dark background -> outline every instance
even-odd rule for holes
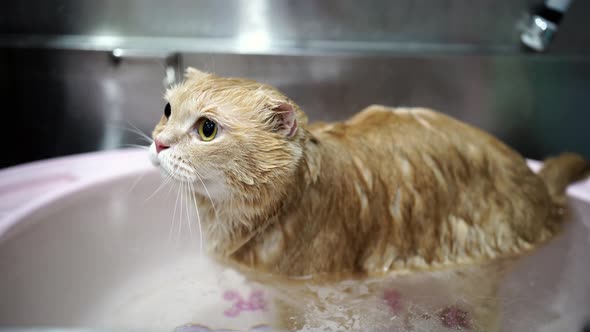
[[[302,106],[312,120],[335,120],[347,118],[369,104],[378,103],[394,106],[421,106],[435,108],[493,133],[528,157],[539,159],[565,150],[579,152],[590,158],[590,111],[588,105],[590,90],[590,1],[575,0],[561,23],[559,31],[546,53],[535,53],[524,50],[519,40],[519,26],[536,1],[514,0],[453,0],[291,1],[285,0],[219,1],[114,1],[67,0],[55,1],[26,0],[0,2],[0,92],[3,124],[0,137],[4,146],[0,167],[46,158],[84,152],[124,147],[130,144],[145,144],[130,128],[135,126],[148,135],[163,110],[164,76],[168,67],[179,78],[180,69],[189,65],[223,75],[250,77],[277,86]],[[121,58],[112,57],[117,48],[125,55]]]

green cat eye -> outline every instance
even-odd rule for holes
[[[200,136],[203,141],[210,141],[214,139],[218,131],[218,127],[216,123],[211,120],[207,118],[202,119],[198,127],[198,132]]]

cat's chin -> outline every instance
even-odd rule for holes
[[[200,178],[180,167],[169,162],[169,160],[165,158],[159,158],[157,155],[153,158],[152,163],[159,168],[163,179],[170,180],[177,186],[186,186],[188,184],[196,194],[215,200],[222,200],[229,196],[229,191],[221,176],[217,176],[213,178]],[[174,168],[174,172],[170,171]]]
[[[172,180],[181,184],[193,184],[199,181],[195,174],[187,166],[182,163],[178,163],[173,161],[173,159],[166,156],[161,156],[157,155],[151,159],[157,160],[151,162],[160,169],[162,176],[166,179]]]
[[[169,181],[174,184],[179,186],[189,184],[194,185],[200,181],[193,175],[183,172],[179,172],[177,169],[174,173],[169,170],[172,166],[167,166],[165,162],[161,162],[158,166],[160,171],[161,175],[165,181]]]
[[[159,167],[161,174],[164,179],[170,178],[171,182],[176,186],[185,186],[188,184],[194,192],[196,194],[215,201],[222,200],[228,196],[229,192],[226,186],[218,179],[207,179],[209,178],[200,179],[194,176],[186,174],[178,174],[178,171],[174,174],[168,171],[164,164],[160,164]]]
[[[223,200],[229,196],[229,192],[227,188],[223,182],[218,179],[202,179],[197,181],[193,183],[193,188],[197,194],[201,195],[201,196],[210,198],[215,201]]]
[[[191,184],[195,184],[198,180],[196,178],[184,176],[183,175],[175,174],[170,173],[167,169],[161,166],[159,168],[161,174],[163,178],[169,180],[177,185]]]

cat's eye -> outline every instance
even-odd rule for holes
[[[217,134],[218,130],[218,127],[216,123],[211,120],[207,118],[204,118],[199,121],[200,122],[198,126],[198,132],[200,136],[203,141],[210,141],[214,139]]]
[[[171,114],[171,107],[169,103],[167,103],[164,109],[164,115],[167,117],[165,118],[169,118]]]

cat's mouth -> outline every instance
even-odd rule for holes
[[[182,186],[190,185],[185,188],[191,188],[197,194],[213,199],[227,196],[228,191],[221,176],[202,176],[206,174],[199,174],[197,170],[191,165],[185,161],[179,156],[170,151],[162,151],[158,154],[152,144],[150,147],[150,159],[153,165],[159,168],[166,182],[170,181]]]
[[[159,167],[164,174],[174,180],[185,183],[193,183],[197,181],[196,177],[193,170],[190,167],[180,160],[174,160],[171,158],[159,158]]]
[[[160,169],[165,177],[174,180],[185,183],[192,183],[198,181],[194,171],[190,165],[183,161],[180,157],[173,154],[169,151],[156,152],[154,144],[152,144],[149,149],[149,153],[152,164]]]
[[[187,165],[181,161],[176,163],[174,162],[170,162],[168,158],[161,158],[159,167],[165,178],[165,182],[167,178],[177,182],[177,185],[183,186],[190,189],[193,193],[206,197],[212,200],[227,197],[227,187],[218,179],[202,178],[193,170]]]
[[[153,141],[149,147],[149,158],[151,162],[154,166],[158,167],[160,166],[160,162],[158,156],[158,154],[156,150],[155,143],[154,145]]]

